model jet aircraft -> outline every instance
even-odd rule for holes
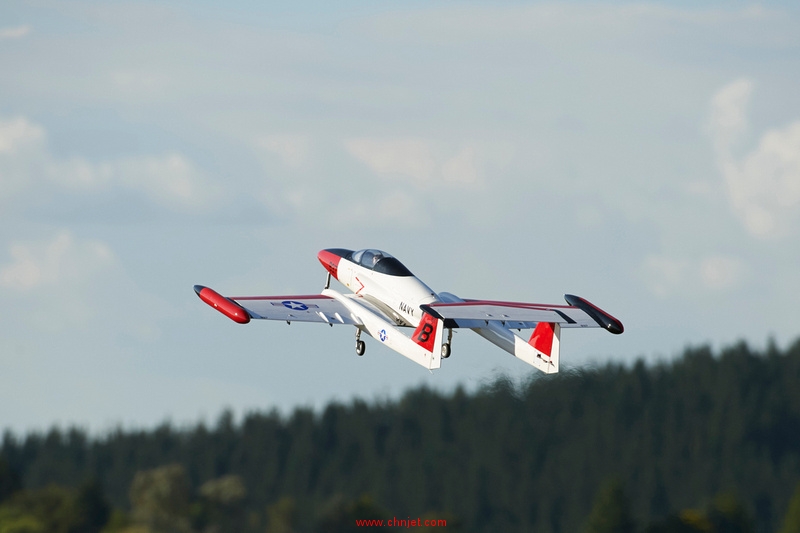
[[[327,324],[348,324],[356,327],[356,352],[359,356],[365,353],[365,343],[360,336],[365,332],[388,347],[430,370],[440,368],[441,360],[450,356],[453,328],[468,328],[516,357],[546,373],[558,373],[561,328],[602,327],[614,334],[623,333],[623,326],[620,321],[582,298],[568,294],[564,296],[568,305],[554,305],[484,300],[466,300],[447,292],[437,293],[412,274],[399,260],[380,250],[370,249],[355,251],[337,248],[319,251],[318,258],[328,272],[325,288],[320,295],[307,295],[225,297],[207,287],[195,285],[194,290],[203,301],[236,322],[245,324],[254,319],[312,322]],[[330,288],[331,276],[353,292],[344,294]],[[513,330],[534,329],[527,341]],[[410,337],[403,333],[402,328],[415,328]]]

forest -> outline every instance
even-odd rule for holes
[[[0,532],[108,533],[211,532],[314,533],[383,529],[376,520],[383,520],[385,529],[458,532],[625,533],[736,532],[800,533],[800,339],[783,351],[771,343],[760,352],[741,342],[715,353],[708,347],[692,347],[670,362],[621,364],[569,369],[555,376],[535,375],[520,385],[503,377],[476,391],[437,392],[426,388],[412,389],[396,400],[332,403],[319,412],[300,408],[285,417],[276,412],[252,412],[238,421],[227,411],[213,424],[178,428],[166,423],[150,430],[117,430],[95,437],[78,428],[53,428],[46,432],[17,435],[5,431],[0,449]]]

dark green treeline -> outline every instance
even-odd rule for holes
[[[389,517],[451,517],[452,530],[475,532],[518,531],[554,532],[601,531],[607,514],[620,515],[620,531],[707,531],[717,514],[750,525],[729,531],[779,532],[800,476],[800,340],[783,353],[772,346],[757,354],[742,342],[715,355],[707,348],[689,349],[675,362],[648,367],[640,361],[631,367],[612,364],[600,368],[571,370],[555,376],[536,375],[521,388],[502,379],[472,395],[460,390],[446,396],[426,389],[411,390],[398,402],[331,404],[320,415],[300,409],[286,419],[275,413],[249,415],[236,425],[227,413],[211,428],[202,425],[180,430],[165,424],[151,431],[118,431],[94,440],[78,429],[17,437],[6,432],[0,454],[24,488],[35,489],[53,484],[73,488],[96,482],[114,508],[130,510],[135,474],[166,465],[182,465],[189,493],[196,494],[212,480],[241,480],[242,530],[265,531],[270,516],[285,507],[298,511],[322,508],[338,501],[351,506],[366,501]],[[300,519],[297,528],[314,527]]]

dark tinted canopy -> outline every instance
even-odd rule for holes
[[[394,276],[412,276],[413,274],[398,260],[386,252],[374,249],[363,249],[352,253],[347,259],[364,267],[377,272]]]

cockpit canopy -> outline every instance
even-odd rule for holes
[[[364,249],[358,251],[352,252],[346,259],[376,272],[394,276],[414,276],[401,262],[389,254],[385,252],[375,249]]]

